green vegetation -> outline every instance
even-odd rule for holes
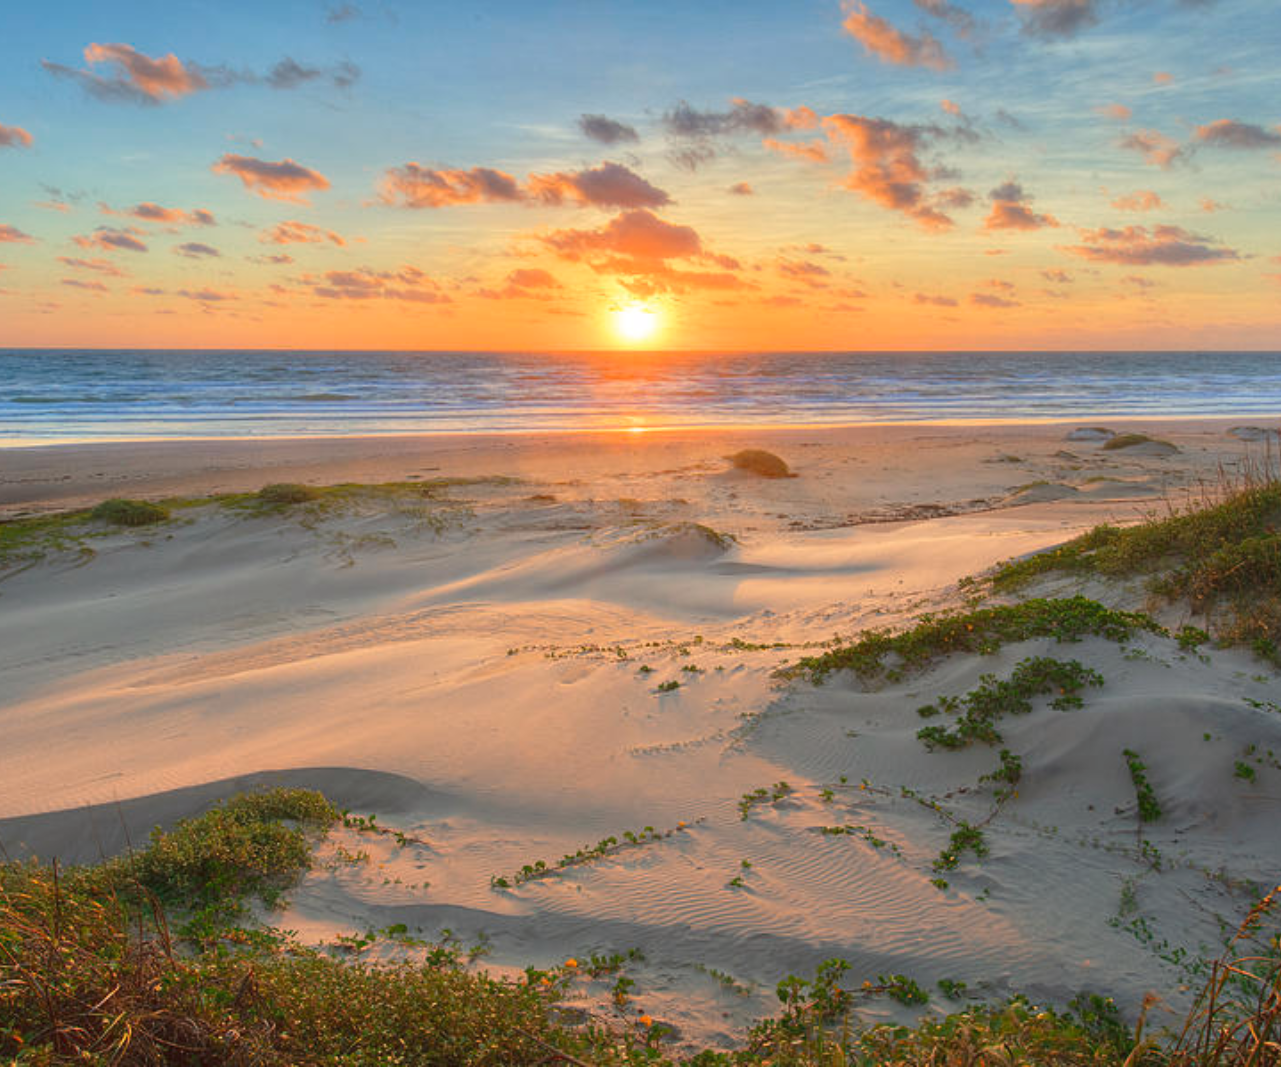
[[[1185,1021],[1157,1041],[1127,1027],[1110,999],[1083,993],[1061,1012],[1015,999],[905,1025],[860,1026],[849,1016],[856,998],[888,997],[913,1008],[929,999],[915,979],[895,973],[848,985],[849,961],[826,959],[809,980],[792,974],[778,984],[781,1013],[754,1026],[737,1052],[705,1051],[677,1059],[662,1047],[663,1025],[644,1015],[634,1024],[576,1023],[554,1005],[575,977],[612,980],[607,995],[621,1007],[635,994],[636,980],[619,973],[639,952],[603,954],[506,981],[467,971],[465,955],[447,930],[435,946],[411,934],[404,924],[343,938],[328,952],[303,947],[278,930],[228,925],[176,945],[162,903],[187,916],[203,907],[240,916],[240,901],[285,887],[308,863],[307,835],[334,823],[339,815],[319,793],[278,790],[236,798],[153,839],[144,851],[94,867],[61,870],[28,863],[0,864],[0,1061],[17,1067],[231,1064],[369,1067],[388,1063],[527,1067],[551,1063],[717,1067],[848,1067],[852,1064],[924,1065],[1033,1063],[1047,1067],[1274,1067],[1281,1028],[1281,957],[1270,895],[1259,902],[1217,963]],[[381,937],[422,953],[418,962],[371,963],[359,954]],[[730,992],[749,991],[727,973],[702,968]],[[965,982],[942,980],[938,987],[949,999],[965,996]]]
[[[743,794],[737,805],[741,820],[747,820],[753,808],[768,803],[775,804],[794,792],[793,788],[785,781],[779,781],[769,788],[760,787],[748,793]]]
[[[1140,445],[1151,443],[1161,445],[1177,451],[1176,447],[1169,442],[1151,437],[1142,433],[1124,433],[1112,436],[1102,445],[1102,449],[1109,451],[1122,450]]]
[[[1136,794],[1140,822],[1154,822],[1161,818],[1162,812],[1154,790],[1146,774],[1146,766],[1134,750],[1127,748],[1123,750]]]
[[[1081,706],[1080,692],[1086,686],[1102,686],[1103,677],[1076,661],[1061,661],[1044,657],[1031,657],[1019,662],[1008,680],[1001,680],[992,675],[983,675],[978,687],[950,704],[948,708],[963,707],[964,711],[951,728],[935,725],[921,728],[916,735],[930,748],[962,749],[977,741],[993,745],[1002,739],[994,724],[1007,715],[1023,715],[1032,711],[1032,697],[1059,693],[1051,702],[1052,707],[1062,710]],[[928,706],[921,713],[937,714]]]
[[[263,503],[277,505],[289,505],[307,502],[318,499],[322,496],[322,491],[314,487],[293,483],[275,483],[264,486],[256,495],[258,500]]]
[[[660,693],[669,693],[681,688],[682,683],[678,680],[673,679],[660,683],[656,688],[655,692]]]
[[[1163,627],[1142,613],[1112,610],[1084,596],[1060,599],[1032,599],[1019,604],[990,607],[962,613],[923,616],[916,626],[902,632],[868,631],[852,644],[837,647],[780,669],[776,676],[786,679],[805,678],[818,685],[835,671],[850,670],[866,682],[883,676],[891,681],[901,677],[909,670],[919,670],[948,655],[962,652],[992,654],[1005,644],[1036,638],[1052,638],[1059,642],[1075,642],[1087,636],[1099,636],[1117,642],[1126,642],[1138,631],[1165,634]]]
[[[1041,575],[1054,572],[1147,577],[1150,591],[1167,600],[1183,600],[1215,621],[1215,635],[1225,642],[1251,644],[1260,655],[1275,659],[1281,638],[1281,480],[1266,477],[1225,493],[1220,501],[1150,519],[1125,529],[1104,525],[1049,551],[1003,565],[992,574],[992,588],[999,593],[1017,590]],[[1180,643],[1194,648],[1200,632],[1186,627]]]
[[[559,874],[568,869],[589,864],[626,850],[661,841],[686,828],[686,823],[680,823],[676,828],[665,831],[657,831],[650,825],[638,831],[624,831],[621,838],[611,835],[594,844],[580,848],[574,853],[563,856],[553,864],[540,860],[524,865],[514,874],[507,876],[491,875],[490,886],[495,889],[510,889],[527,882]]]
[[[144,501],[120,498],[113,498],[100,503],[89,512],[89,517],[94,521],[129,527],[137,527],[162,522],[170,519],[170,512],[168,508],[159,504]]]
[[[939,873],[957,869],[963,854],[968,851],[973,853],[976,858],[984,858],[989,852],[982,830],[964,821],[959,821],[946,848],[942,850],[932,865],[934,872]]]

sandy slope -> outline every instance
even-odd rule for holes
[[[250,516],[209,506],[185,511],[168,526],[95,538],[91,562],[68,554],[0,579],[0,842],[10,851],[90,859],[251,781],[304,782],[431,844],[340,830],[277,923],[318,940],[403,923],[433,938],[446,926],[467,944],[488,938],[489,966],[514,969],[637,946],[646,954],[626,1016],[644,1008],[692,1040],[727,1041],[773,1004],[773,984],[835,955],[851,960],[855,980],[902,972],[927,985],[951,977],[988,996],[1020,989],[1061,1001],[1088,987],[1136,1004],[1146,990],[1190,981],[1178,953],[1209,947],[1280,864],[1281,750],[1281,683],[1244,654],[1213,651],[1206,662],[1164,638],[1060,647],[1033,641],[986,659],[957,659],[869,693],[849,678],[781,686],[770,672],[827,639],[960,603],[956,578],[1058,541],[1104,518],[1122,522],[1244,455],[1249,445],[1218,426],[1166,427],[1181,452],[1105,453],[1097,441],[1064,440],[1069,427],[877,428],[772,434],[767,443],[791,461],[800,477],[772,482],[729,470],[722,456],[761,435],[424,442],[420,440],[6,451],[0,503],[36,511],[96,497],[247,488],[278,480],[487,479],[428,498],[370,498],[320,515]],[[994,810],[991,748],[931,754],[916,739],[918,705],[971,689],[985,671],[1005,675],[1028,654],[1081,659],[1107,679],[1076,712],[1037,707],[1002,730],[1025,767],[1017,798]],[[490,879],[648,824],[670,836],[504,891]],[[952,829],[947,817],[985,823],[989,857],[966,857],[941,890],[930,867]],[[1162,864],[1140,854],[1134,790],[1121,749],[1141,752],[1165,814],[1145,831]],[[739,797],[782,780],[793,792],[740,818]],[[608,982],[577,982],[575,999],[608,1013]],[[818,827],[868,827],[882,846]],[[732,992],[699,967],[732,974],[747,992]],[[1254,783],[1233,776],[1239,759],[1256,768]],[[696,524],[737,536],[728,547]]]

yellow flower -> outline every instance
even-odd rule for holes
[[[687,823],[683,821],[679,821],[677,825],[677,829],[682,829],[686,827]]]
[[[569,969],[574,969],[578,967],[578,961],[574,958],[568,958],[565,962],[564,966]]]
[[[639,1022],[643,1025],[647,1027],[652,1026],[654,1021],[652,1017],[647,1014],[640,1015]]]

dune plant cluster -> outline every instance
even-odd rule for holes
[[[573,975],[613,979],[611,998],[626,1005],[636,984],[619,970],[641,955],[634,951],[570,959],[551,976],[535,970],[511,981],[468,970],[462,953],[444,948],[415,961],[380,964],[303,947],[281,933],[253,927],[242,907],[249,895],[273,897],[309,864],[310,842],[341,817],[321,795],[298,789],[239,796],[168,833],[156,832],[145,850],[94,867],[61,869],[23,862],[0,865],[0,1062],[26,1067],[71,1063],[94,1065],[342,1065],[409,1064],[531,1067],[536,1064],[626,1065],[683,1063],[692,1067],[848,1067],[852,1064],[1043,1064],[1047,1067],[1276,1067],[1281,1029],[1281,962],[1271,895],[1260,902],[1209,974],[1207,985],[1183,1023],[1154,1038],[1126,1028],[1107,999],[1083,995],[1061,1012],[1019,998],[923,1020],[915,1027],[858,1025],[851,1011],[856,1001],[882,995],[910,1007],[926,1004],[928,993],[908,975],[892,974],[857,982],[848,960],[827,960],[810,980],[792,974],[778,984],[781,1012],[754,1025],[737,1051],[671,1056],[661,1040],[666,1028],[646,1014],[626,1023],[570,1022],[554,1008]],[[168,916],[203,912],[221,915],[222,926],[172,931]],[[399,925],[382,933],[413,948],[419,942]],[[947,996],[964,996],[964,983],[953,979],[939,985]],[[706,971],[729,988],[722,973]]]
[[[1089,598],[1077,596],[1058,599],[1038,598],[1011,605],[1003,605],[950,614],[924,615],[916,625],[899,633],[883,630],[869,631],[850,644],[838,646],[818,655],[806,657],[776,672],[781,679],[806,679],[818,685],[836,671],[849,670],[865,681],[901,679],[909,671],[920,670],[949,655],[960,653],[992,654],[1006,644],[1038,638],[1051,638],[1059,642],[1076,642],[1087,636],[1099,636],[1122,644],[1141,631],[1164,634],[1164,628],[1144,613],[1112,610]]]
[[[664,840],[688,828],[683,822],[673,829],[659,831],[649,825],[638,831],[624,831],[620,838],[612,834],[593,845],[585,846],[549,864],[542,860],[523,865],[518,871],[506,876],[491,875],[490,886],[495,889],[510,889],[527,882],[556,875],[568,869],[593,863],[622,852]]]
[[[1054,549],[1000,566],[990,578],[996,592],[1014,591],[1043,575],[1054,572],[1145,577],[1152,592],[1167,601],[1183,601],[1213,620],[1215,635],[1226,642],[1250,644],[1264,657],[1276,659],[1281,641],[1281,478],[1263,477],[1214,492],[1219,499],[1194,505],[1124,528],[1102,525]]]

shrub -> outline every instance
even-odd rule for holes
[[[257,497],[260,502],[269,504],[288,505],[306,502],[317,499],[323,494],[318,488],[295,483],[273,483],[263,487],[257,492]]]
[[[171,516],[169,510],[161,505],[145,501],[120,498],[114,498],[102,502],[92,509],[89,516],[94,520],[127,527],[137,527],[165,521]]]

